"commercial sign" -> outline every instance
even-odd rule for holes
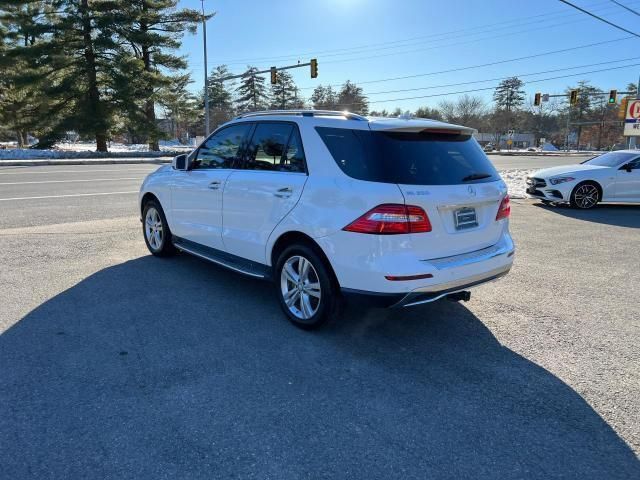
[[[624,136],[640,136],[640,100],[632,100],[628,101],[626,114],[624,128]]]

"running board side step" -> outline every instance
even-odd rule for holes
[[[235,255],[194,242],[172,235],[172,242],[177,249],[211,262],[231,270],[256,278],[267,279],[271,279],[271,268],[266,265],[239,257]]]

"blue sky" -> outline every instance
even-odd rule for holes
[[[440,101],[457,97],[457,92],[479,88],[489,89],[474,93],[489,102],[497,78],[547,71],[552,72],[523,76],[526,91],[531,97],[536,92],[559,93],[579,80],[586,79],[606,90],[625,87],[629,82],[637,82],[640,71],[640,38],[636,37],[603,45],[494,65],[443,73],[439,72],[534,55],[587,44],[623,38],[629,35],[583,14],[556,0],[450,0],[446,2],[435,0],[205,0],[205,10],[217,13],[207,24],[209,70],[220,64],[227,64],[233,73],[242,73],[248,64],[266,68],[306,62],[314,56],[319,61],[319,77],[311,80],[308,67],[290,71],[306,99],[317,84],[340,84],[349,79],[362,85],[375,110],[399,108],[413,110],[420,106],[436,106]],[[572,0],[575,4],[639,34],[640,18],[608,0]],[[193,90],[201,89],[203,82],[202,28],[196,35],[185,35],[181,53],[186,56],[194,79]],[[200,9],[201,0],[181,0],[178,6]],[[640,11],[640,0],[617,0],[632,9]],[[534,80],[580,73],[581,75],[534,83]],[[390,81],[379,80],[412,75],[422,76]],[[447,95],[427,98],[399,99],[437,94]]]

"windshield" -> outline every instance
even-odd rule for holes
[[[476,141],[471,136],[428,132],[392,132],[315,127],[334,159],[343,172],[356,179],[378,182],[417,185],[448,185],[491,182],[500,179],[499,175]]]
[[[635,153],[625,152],[610,152],[604,154],[582,162],[583,164],[600,166],[613,167],[619,166],[633,159],[639,155]]]

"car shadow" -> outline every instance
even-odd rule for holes
[[[581,210],[572,208],[566,204],[558,204],[548,205],[538,202],[532,204],[539,208],[568,217],[592,222],[631,228],[640,228],[640,205],[618,204],[599,204],[589,210]]]
[[[365,310],[347,307],[345,318],[315,333],[300,331],[284,320],[269,284],[237,275],[182,254],[169,260],[146,256],[99,271],[36,308],[0,336],[0,467],[4,478],[386,478],[608,478],[640,478],[640,463],[630,448],[576,391],[548,371],[500,344],[479,318],[461,304],[444,301],[406,310]]]

